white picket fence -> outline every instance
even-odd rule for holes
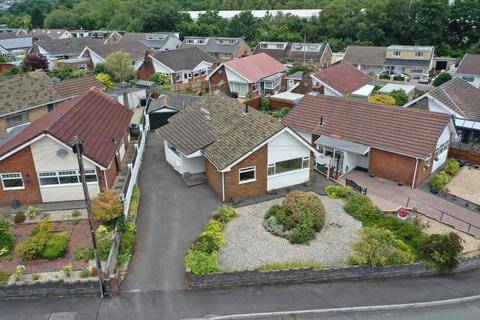
[[[134,144],[135,150],[135,155],[131,163],[127,165],[129,173],[128,174],[128,185],[123,195],[124,208],[124,212],[125,218],[127,218],[130,206],[130,202],[132,197],[134,187],[138,180],[139,173],[142,165],[143,159],[146,143],[148,128],[148,123],[146,127],[140,126],[140,137],[139,142]]]

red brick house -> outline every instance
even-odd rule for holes
[[[365,170],[371,174],[414,187],[418,186],[434,172],[440,169],[446,161],[450,142],[456,135],[452,117],[446,114],[379,104],[322,95],[312,96],[306,95],[282,122],[286,125],[292,127],[295,131],[316,146],[320,154],[316,159],[317,167],[332,177],[336,178],[355,169]]]
[[[269,191],[310,182],[313,178],[313,161],[317,152],[311,145],[292,130],[267,114],[246,106],[237,100],[221,94],[209,94],[202,97],[182,111],[169,118],[169,123],[158,130],[164,138],[166,160],[179,174],[205,174],[210,185],[223,201],[227,201],[260,195]]]
[[[265,53],[261,53],[237,59],[228,61],[219,65],[208,77],[211,92],[218,90],[228,95],[235,94],[242,98],[253,98],[259,96],[263,96],[267,94],[273,94],[281,91],[284,86],[284,78],[287,70],[285,66]]]
[[[0,205],[9,205],[13,199],[22,204],[32,204],[50,202],[77,200],[83,199],[82,187],[79,179],[78,164],[71,147],[71,141],[76,135],[84,141],[84,162],[90,195],[94,197],[101,191],[112,187],[120,164],[125,154],[125,146],[129,141],[128,127],[133,113],[115,101],[100,89],[94,87],[73,99],[60,104],[57,108],[31,124],[0,147],[0,178],[1,182]]]

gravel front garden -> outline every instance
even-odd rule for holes
[[[307,262],[314,262],[324,266],[328,266],[345,264],[352,253],[351,247],[357,236],[357,231],[362,227],[362,223],[348,215],[343,209],[344,201],[340,199],[331,199],[325,196],[319,196],[326,210],[326,218],[325,225],[321,231],[317,233],[315,239],[306,244],[291,244],[287,239],[273,235],[262,226],[265,214],[270,207],[276,204],[281,204],[283,198],[268,201],[235,209],[240,214],[237,218],[232,220],[227,226],[225,233],[227,244],[218,251],[218,259],[223,271],[234,271],[258,268],[267,264],[276,263],[285,263],[298,261]]]
[[[446,186],[448,193],[480,205],[480,169],[476,169],[472,167],[464,167]]]

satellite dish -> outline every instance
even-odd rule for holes
[[[63,158],[64,158],[68,155],[68,151],[62,148],[63,149],[58,149],[56,153],[58,157]]]

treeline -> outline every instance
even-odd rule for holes
[[[350,44],[386,46],[391,44],[434,45],[438,55],[460,56],[467,51],[480,54],[480,0],[474,0],[435,0],[325,0],[321,1],[307,0],[178,0],[174,1],[148,0],[58,0],[52,4],[47,0],[28,0],[24,3],[14,6],[0,17],[0,23],[6,23],[12,26],[81,29],[110,29],[140,32],[163,31],[177,31],[184,35],[217,36],[243,36],[253,46],[260,40],[277,41],[303,41],[304,36],[310,42],[329,41],[334,51],[341,50]],[[215,10],[228,9],[319,8],[323,10],[318,17],[303,19],[289,15],[272,16],[256,19],[247,11],[230,20],[222,19],[214,10],[202,15],[196,23],[181,11],[206,9]]]

